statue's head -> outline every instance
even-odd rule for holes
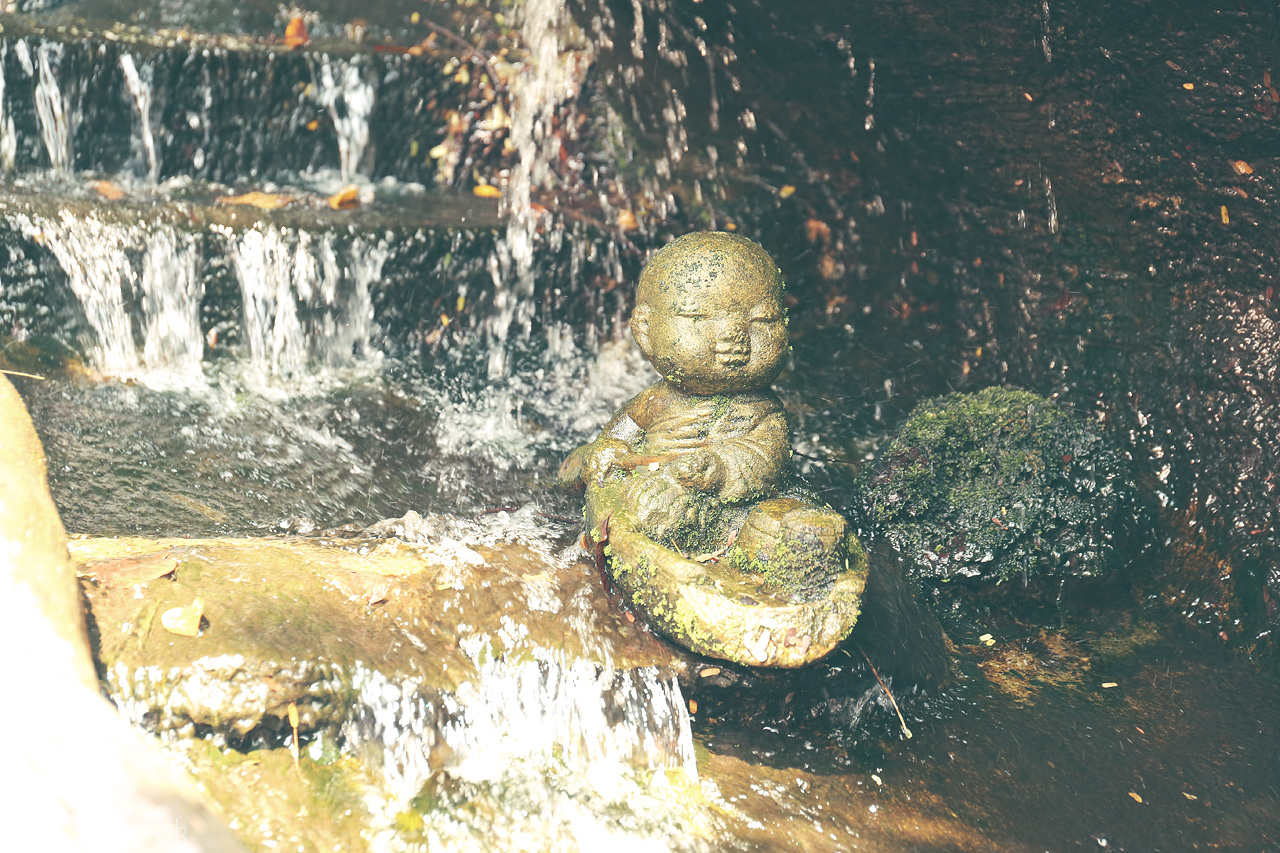
[[[682,236],[656,252],[640,276],[631,330],[643,353],[666,379],[689,394],[704,395],[749,391],[766,387],[781,373],[789,348],[782,278],[774,261],[758,244],[737,235],[721,232],[698,232]]]

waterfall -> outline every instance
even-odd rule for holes
[[[149,65],[144,65],[141,74],[132,56],[123,52],[120,57],[120,64],[128,90],[132,98],[139,117],[139,138],[147,170],[148,181],[153,184],[158,180],[160,168],[150,120],[152,92],[151,87],[153,72]]]
[[[71,170],[73,159],[70,119],[70,105],[60,90],[54,69],[54,63],[61,60],[64,50],[62,45],[50,42],[42,42],[37,50],[38,64],[38,77],[35,93],[35,104],[42,139],[50,159],[51,166],[55,172],[66,173]],[[26,52],[25,42],[20,42],[22,53]],[[29,66],[29,56],[23,64]]]
[[[375,88],[364,76],[358,58],[335,61],[324,56],[316,84],[320,103],[327,109],[337,133],[342,179],[348,180],[360,171],[370,139],[369,121],[375,101]]]
[[[95,215],[77,216],[63,210],[56,220],[38,215],[15,214],[10,221],[25,235],[49,249],[67,276],[69,285],[79,303],[92,337],[85,354],[93,368],[104,375],[139,381],[153,387],[184,387],[202,382],[203,338],[200,333],[199,312],[203,292],[198,273],[198,246],[195,238],[163,225],[148,227],[105,222]],[[134,302],[140,311],[141,355],[135,341]]]
[[[126,302],[126,293],[131,292],[136,275],[127,253],[136,236],[127,229],[105,223],[93,215],[78,218],[67,211],[61,211],[57,221],[43,217],[19,214],[13,219],[25,235],[42,244],[51,251],[68,277],[71,289],[81,305],[94,339],[86,349],[90,365],[104,374],[125,378],[135,378],[139,372],[139,362],[133,338],[133,329]]]
[[[574,95],[579,83],[572,63],[564,61],[563,33],[568,19],[562,0],[532,0],[524,5],[521,32],[528,55],[525,66],[511,87],[511,139],[517,153],[502,206],[508,222],[490,270],[495,284],[495,316],[489,320],[489,377],[505,376],[509,368],[506,343],[512,326],[516,324],[527,329],[532,313],[534,243],[542,214],[532,206],[532,190],[546,186],[551,176],[550,164],[559,156],[559,140],[552,131],[556,110],[560,103]]]
[[[198,266],[198,246],[195,236],[162,228],[152,233],[144,251],[139,284],[143,317],[144,339],[142,361],[151,386],[184,387],[200,386],[204,381],[202,369],[204,341],[200,325],[200,308],[203,292]]]
[[[0,44],[0,168],[7,170],[12,170],[16,164],[17,138],[13,118],[6,106],[5,99],[5,91],[4,60],[7,56],[8,48],[6,44]]]
[[[276,227],[253,228],[237,236],[228,231],[228,253],[242,292],[244,319],[243,332],[251,370],[265,376],[295,376],[302,373],[312,360],[333,365],[350,364],[354,358],[370,356],[370,339],[374,330],[369,285],[380,279],[383,265],[391,252],[384,241],[372,245],[358,238],[349,246],[350,262],[344,267],[340,262],[332,233],[317,236],[303,230],[292,234]]]

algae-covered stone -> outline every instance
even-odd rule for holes
[[[98,637],[97,651],[111,697],[129,718],[151,730],[182,730],[194,724],[237,743],[274,745],[290,731],[286,721],[295,714],[303,731],[335,731],[355,719],[361,694],[373,679],[380,684],[412,684],[414,693],[436,703],[484,679],[495,664],[515,667],[553,651],[565,662],[623,672],[650,667],[668,669],[675,662],[670,649],[616,614],[595,606],[596,576],[589,565],[564,561],[518,544],[469,547],[457,542],[411,544],[394,540],[357,540],[334,543],[295,539],[217,540],[86,539],[72,541]],[[160,614],[198,599],[204,604],[197,636],[177,635],[163,626]],[[172,562],[174,571],[135,583],[117,584],[120,562],[159,559]]]
[[[974,393],[956,393],[924,402],[915,408],[873,466],[863,471],[859,480],[860,497],[869,522],[907,556],[916,577],[937,580],[972,578],[999,582],[1021,575],[1093,575],[1105,571],[1115,550],[1113,517],[1133,490],[1119,454],[1104,437],[1081,418],[1034,394],[1014,389],[990,388]]]

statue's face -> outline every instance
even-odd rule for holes
[[[657,293],[636,308],[631,327],[642,350],[662,375],[686,393],[707,395],[755,390],[768,386],[782,370],[789,348],[786,317],[777,283],[760,277],[730,276],[663,282]]]

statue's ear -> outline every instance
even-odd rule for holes
[[[635,307],[630,322],[632,332],[637,344],[646,357],[650,352],[649,322],[652,309],[650,305],[640,304]]]

